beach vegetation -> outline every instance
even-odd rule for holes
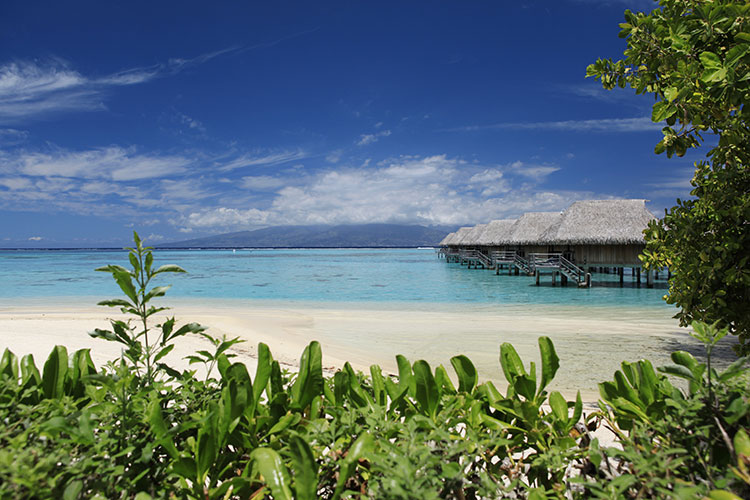
[[[739,337],[738,354],[750,353],[750,233],[750,124],[750,3],[734,0],[659,0],[658,8],[649,13],[626,12],[620,35],[628,43],[622,60],[600,59],[587,68],[587,76],[599,79],[605,89],[632,87],[637,94],[651,94],[655,98],[651,118],[653,122],[664,122],[663,137],[655,147],[655,153],[682,156],[689,150],[706,144],[710,146],[705,160],[696,162],[691,184],[690,199],[677,201],[661,220],[652,222],[645,232],[647,244],[643,257],[645,266],[655,269],[668,267],[672,273],[666,301],[681,308],[677,316],[684,327],[697,319],[711,324],[717,321]]]
[[[673,352],[674,366],[654,369],[649,362],[624,363],[612,380],[601,384],[599,406],[585,409],[579,392],[573,401],[550,389],[561,363],[550,338],[538,338],[540,365],[525,364],[511,344],[501,344],[498,358],[508,386],[501,391],[490,381],[483,382],[471,360],[462,354],[449,359],[454,372],[397,355],[398,374],[388,374],[374,364],[365,375],[347,363],[333,374],[324,373],[320,343],[312,341],[303,351],[295,374],[283,369],[266,344],[258,344],[256,373],[230,358],[233,341],[214,338],[202,328],[190,332],[208,338],[209,347],[188,358],[206,365],[206,376],[168,366],[168,355],[153,361],[149,372],[145,334],[142,346],[97,369],[86,348],[72,353],[56,345],[40,370],[30,354],[19,359],[6,348],[0,361],[0,498],[244,499],[383,498],[391,499],[570,498],[746,498],[750,493],[750,372],[744,357],[720,372],[710,363],[713,346],[729,330],[696,322],[695,335],[706,347],[705,363],[686,352]],[[128,305],[120,305],[125,315],[151,310],[141,290],[148,281],[141,280],[133,295],[125,284]],[[599,441],[604,427],[616,436],[615,444]],[[669,377],[686,380],[686,389],[680,389]],[[129,330],[139,342],[144,330]]]

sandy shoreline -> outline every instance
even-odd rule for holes
[[[239,337],[247,341],[232,350],[254,373],[257,342],[268,343],[275,358],[292,370],[305,345],[313,339],[322,344],[324,366],[332,370],[349,361],[357,369],[367,371],[371,364],[379,364],[387,373],[396,371],[395,354],[402,354],[411,360],[425,359],[433,366],[443,364],[451,372],[450,357],[462,353],[470,357],[479,370],[480,378],[504,386],[504,378],[498,361],[499,347],[502,342],[512,342],[526,364],[538,360],[537,338],[544,334],[552,338],[561,361],[561,367],[552,387],[572,398],[578,388],[587,401],[597,400],[597,382],[610,379],[622,360],[650,359],[656,366],[670,363],[669,352],[679,348],[702,354],[700,347],[671,317],[671,310],[664,308],[586,308],[531,306],[480,306],[422,307],[369,304],[330,304],[182,299],[169,300],[178,323],[200,322],[215,336]],[[61,344],[70,349],[90,348],[97,366],[120,356],[119,344],[91,338],[85,332],[108,326],[108,317],[121,317],[119,310],[93,306],[94,300],[66,298],[38,300],[13,299],[0,305],[0,350],[8,347],[18,355],[32,353],[40,366],[54,345]],[[171,364],[184,369],[188,366],[183,357],[197,350],[211,347],[206,340],[197,336],[182,337],[170,357]]]

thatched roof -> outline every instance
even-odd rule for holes
[[[487,227],[487,224],[478,224],[472,228],[466,234],[461,241],[460,244],[464,246],[472,245],[476,245],[478,240],[479,240]]]
[[[504,239],[508,237],[511,229],[516,220],[517,219],[504,219],[502,220],[494,220],[487,224],[487,226],[484,231],[475,242],[475,244],[485,246],[496,245],[500,245]]]
[[[453,246],[462,244],[462,241],[469,231],[473,230],[473,227],[461,227],[456,231],[455,235],[452,240],[447,244]]]
[[[444,246],[448,245],[451,240],[455,235],[456,234],[455,232],[451,232],[442,239],[438,245],[439,246]]]
[[[627,200],[591,200],[575,202],[568,209],[564,211],[559,223],[549,229],[539,240],[543,243],[566,244],[643,244],[645,240],[642,232],[655,217],[645,208],[645,200],[639,199],[629,199]]]
[[[541,243],[541,238],[544,233],[552,227],[558,224],[562,216],[561,212],[533,212],[524,214],[514,223],[509,233],[501,243],[516,245],[532,245]]]

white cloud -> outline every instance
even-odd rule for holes
[[[258,154],[244,154],[224,164],[218,165],[218,170],[222,172],[226,172],[242,168],[254,166],[272,166],[303,159],[309,156],[307,153],[301,150],[295,151],[285,151],[272,153]]]
[[[487,125],[474,125],[448,129],[444,131],[462,131],[467,132],[487,130],[549,130],[579,132],[639,132],[660,130],[663,126],[657,123],[653,123],[649,117],[638,117],[636,118],[598,119],[584,120],[574,120],[539,122],[512,122]]]
[[[328,154],[327,154],[325,158],[327,162],[334,164],[338,163],[341,159],[343,154],[343,150],[339,149],[332,151]]]
[[[40,241],[44,239],[43,237],[39,236],[35,236],[27,238],[29,239],[27,240],[31,241]]]
[[[549,175],[561,169],[559,166],[547,164],[530,164],[520,161],[516,161],[507,166],[507,170],[517,175],[520,175],[537,181],[541,181]]]
[[[371,223],[375,222],[441,224],[460,224],[517,215],[529,210],[561,210],[577,199],[591,197],[591,193],[571,192],[536,191],[528,180],[517,186],[507,176],[507,166],[491,167],[477,165],[443,155],[425,157],[403,157],[378,163],[375,167],[361,168],[351,167],[325,171],[301,180],[298,184],[281,188],[269,204],[262,207],[219,207],[193,211],[178,221],[181,228],[211,228],[214,232],[254,228],[271,225]]]
[[[128,149],[115,146],[82,151],[57,150],[45,153],[36,152],[32,153],[17,152],[7,158],[8,162],[20,174],[37,177],[61,177],[87,179],[108,179],[114,181],[127,181],[162,177],[182,173],[190,162],[187,158],[176,156],[166,156],[150,154],[137,154],[133,148]]]
[[[88,77],[71,68],[70,64],[60,59],[52,59],[44,62],[16,61],[0,66],[0,123],[14,123],[65,111],[90,111],[106,109],[104,102],[107,90],[114,87],[141,84],[160,77],[172,75],[191,67],[201,64],[222,54],[238,50],[234,47],[198,56],[191,59],[171,59],[166,63],[158,64],[148,67],[127,69],[113,74],[100,77]]]
[[[370,144],[377,142],[381,137],[387,137],[391,135],[391,130],[385,130],[372,134],[362,134],[359,139],[355,145],[362,146]]]

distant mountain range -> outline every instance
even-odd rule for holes
[[[179,248],[239,248],[243,247],[268,248],[297,248],[301,247],[322,248],[351,247],[406,247],[435,246],[450,232],[456,228],[438,227],[427,227],[416,225],[375,224],[349,225],[285,226],[273,227],[251,231],[234,232],[194,239],[157,245],[158,247]]]

